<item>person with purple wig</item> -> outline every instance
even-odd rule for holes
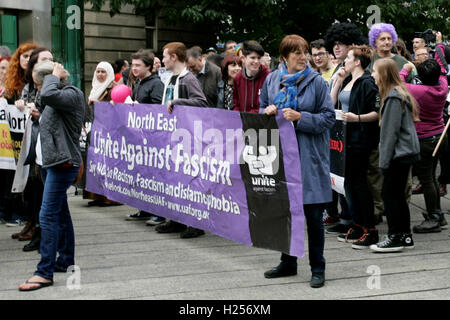
[[[398,37],[395,27],[391,24],[383,23],[378,23],[373,25],[372,26],[368,35],[370,44],[376,51],[368,68],[369,72],[373,72],[373,65],[376,60],[383,58],[390,58],[394,60],[398,68],[399,73],[402,69],[404,64],[409,63],[406,59],[399,55],[392,53],[393,46],[397,43]],[[412,75],[407,79],[408,83],[412,81]]]
[[[403,67],[403,65],[409,63],[405,58],[399,55],[392,53],[392,50],[398,40],[398,36],[395,28],[392,24],[382,23],[373,24],[368,35],[370,44],[376,51],[372,58],[372,60],[367,69],[371,74],[373,71],[373,66],[376,61],[383,58],[389,58],[393,59],[399,72]],[[382,200],[381,194],[383,182],[383,177],[380,173],[379,166],[379,148],[373,150],[370,159],[368,178],[370,187],[374,198],[376,219],[378,223],[382,221],[382,215],[384,215],[384,204]],[[410,176],[408,180],[406,193],[410,195],[412,187],[412,179]],[[414,76],[410,75],[407,81],[411,82]]]

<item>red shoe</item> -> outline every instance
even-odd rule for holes
[[[440,196],[444,196],[448,193],[447,192],[446,184],[440,184]]]
[[[421,194],[423,193],[423,189],[421,184],[419,184],[412,190],[412,194]]]
[[[338,218],[336,218],[330,216],[326,217],[323,221],[324,225],[328,226],[333,225],[334,225],[340,221],[340,219]]]

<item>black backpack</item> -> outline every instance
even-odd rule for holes
[[[440,49],[440,47],[436,47],[436,51],[446,71],[446,74],[449,85],[450,83],[450,69],[443,52]]]

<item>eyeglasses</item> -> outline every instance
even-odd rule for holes
[[[312,54],[312,56],[314,59],[320,57],[322,57],[326,55],[326,52],[320,52],[316,54]]]

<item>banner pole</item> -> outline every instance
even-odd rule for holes
[[[432,155],[434,158],[436,154],[445,136],[450,124],[450,120],[449,120],[446,125],[444,131],[442,133],[437,145],[436,146],[434,151]]]

